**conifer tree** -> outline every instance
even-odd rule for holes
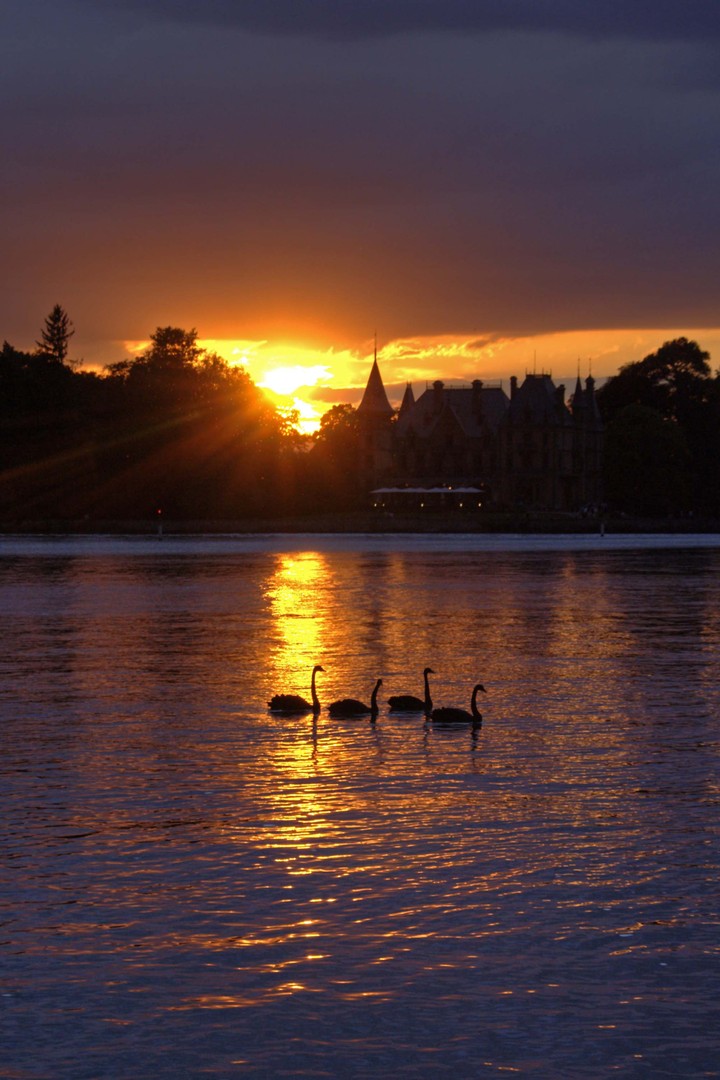
[[[68,351],[69,339],[74,333],[73,324],[68,315],[60,304],[55,304],[49,315],[46,317],[40,340],[36,342],[40,354],[64,364]]]

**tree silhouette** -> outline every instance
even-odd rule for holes
[[[717,513],[720,508],[720,380],[711,373],[709,354],[694,341],[681,337],[666,342],[655,352],[638,361],[626,365],[598,391],[597,400],[607,426],[605,444],[606,490],[611,503],[613,492],[624,492],[619,502],[630,511],[629,498],[633,483],[640,484],[643,469],[651,476],[647,454],[640,454],[640,447],[632,445],[632,434],[627,427],[636,424],[638,439],[648,439],[648,446],[655,448],[657,459],[665,461],[668,468],[668,496],[663,505]],[[686,458],[679,473],[677,452],[668,459],[669,446],[676,436],[685,448]],[[663,498],[638,495],[637,512],[653,504],[658,510],[663,504]],[[625,411],[634,405],[652,411],[666,426],[653,425],[642,411]],[[618,475],[626,453],[628,474],[624,479]],[[679,475],[685,488],[681,498],[679,491]],[[641,471],[632,479],[633,470]]]
[[[112,365],[108,373],[113,392],[115,438],[111,439],[107,470],[117,478],[116,489],[145,516],[159,506],[169,515],[186,518],[241,518],[256,512],[275,512],[278,476],[285,473],[283,457],[292,454],[296,441],[288,435],[287,424],[243,368],[230,366],[221,357],[198,346],[196,331],[162,326],[151,336],[149,348],[137,357]]]
[[[683,423],[690,419],[698,405],[704,405],[709,399],[712,380],[708,354],[695,342],[682,337],[664,343],[658,350],[641,360],[626,365],[598,391],[597,399],[604,416],[609,421],[621,409],[629,405],[642,405],[655,409],[665,417]]]
[[[50,313],[46,318],[41,333],[41,339],[36,342],[39,354],[64,364],[67,356],[70,337],[74,334],[73,324],[60,304],[55,304]]]
[[[663,417],[658,410],[642,405],[632,404],[620,409],[607,428],[604,466],[605,496],[614,508],[628,513],[652,516],[686,512],[692,506],[691,460],[683,430],[677,422]]]
[[[357,411],[351,404],[335,404],[322,416],[311,457],[312,471],[312,485],[318,505],[326,509],[353,509],[363,504],[363,489],[360,469],[361,461],[360,425]]]

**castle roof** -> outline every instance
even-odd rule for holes
[[[570,414],[564,403],[564,387],[556,387],[549,374],[527,374],[522,384],[511,397],[509,413],[509,419],[517,421],[531,421],[535,423],[570,422]]]
[[[586,384],[584,389],[578,374],[575,389],[571,401],[571,409],[573,416],[576,420],[581,420],[587,424],[602,425],[601,417],[595,394],[595,382],[591,375],[586,380]]]
[[[411,432],[420,437],[428,437],[439,424],[453,420],[467,437],[480,437],[485,429],[497,430],[510,402],[502,387],[485,387],[478,381],[471,387],[446,387],[438,380],[432,388],[425,390],[410,409],[401,409],[398,421],[398,434],[403,435]]]
[[[394,411],[388,400],[376,358],[375,356],[365,390],[361,401],[357,408],[357,412],[362,416],[385,417],[389,418],[394,415]]]

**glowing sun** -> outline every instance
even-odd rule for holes
[[[318,365],[308,366],[296,365],[278,367],[266,370],[259,385],[280,395],[292,395],[299,388],[305,386],[313,386],[323,379],[327,379],[331,375],[326,366]]]

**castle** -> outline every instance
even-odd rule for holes
[[[600,504],[603,443],[603,426],[596,400],[594,379],[589,376],[582,385],[579,375],[571,399],[566,403],[564,385],[555,386],[549,374],[528,374],[520,386],[516,377],[511,377],[509,397],[501,385],[487,385],[477,378],[470,386],[447,386],[438,379],[416,399],[408,382],[398,414],[390,405],[375,356],[363,397],[357,409],[361,435],[363,477],[379,506],[432,505],[481,505],[501,509],[576,511]]]

